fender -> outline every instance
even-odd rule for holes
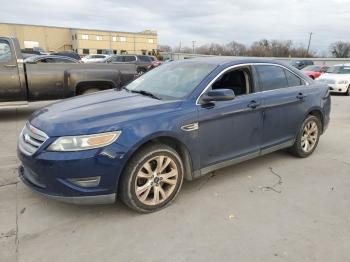
[[[65,81],[69,87],[70,93],[75,95],[77,86],[83,83],[108,83],[114,88],[120,87],[121,83],[121,73],[119,70],[111,69],[69,69],[65,74]]]
[[[138,150],[149,142],[153,140],[160,139],[170,139],[177,142],[177,144],[181,145],[180,151],[182,151],[178,153],[182,156],[184,163],[185,174],[185,179],[188,180],[192,180],[194,179],[193,172],[193,154],[188,148],[185,142],[180,137],[176,135],[176,132],[166,130],[155,133],[153,133],[145,137],[140,141],[138,143],[134,144],[131,150],[130,150],[125,154],[123,162],[127,164],[130,159],[135,153]]]

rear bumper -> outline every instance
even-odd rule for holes
[[[18,169],[18,174],[23,183],[25,184],[35,192],[51,199],[63,202],[82,205],[103,204],[110,204],[115,202],[116,200],[116,193],[102,195],[86,196],[65,196],[55,195],[47,193],[43,193],[45,192],[36,188],[38,187],[33,183],[38,183],[33,180],[35,180],[22,165]]]

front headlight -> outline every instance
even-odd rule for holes
[[[348,84],[348,81],[346,80],[342,80],[338,81],[338,84]]]
[[[113,132],[110,132],[97,134],[77,136],[71,136],[61,137],[57,139],[48,147],[47,151],[79,151],[97,148],[102,147],[109,145],[117,140],[121,133],[121,131],[117,131]]]

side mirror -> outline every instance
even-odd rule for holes
[[[205,102],[224,101],[233,100],[235,97],[235,95],[232,89],[213,89],[215,90],[211,90],[206,93],[201,97],[201,101]]]

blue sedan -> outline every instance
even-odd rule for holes
[[[297,157],[308,157],[314,152],[321,136],[328,126],[331,105],[328,85],[315,82],[289,65],[271,60],[219,58],[200,58],[169,63],[148,72],[120,90],[109,90],[65,100],[36,111],[26,124],[19,137],[18,152],[21,163],[19,174],[23,182],[35,191],[55,199],[84,204],[110,203],[120,199],[128,206],[139,212],[150,212],[158,210],[170,204],[179,192],[184,180],[192,180],[224,167],[285,148]]]

